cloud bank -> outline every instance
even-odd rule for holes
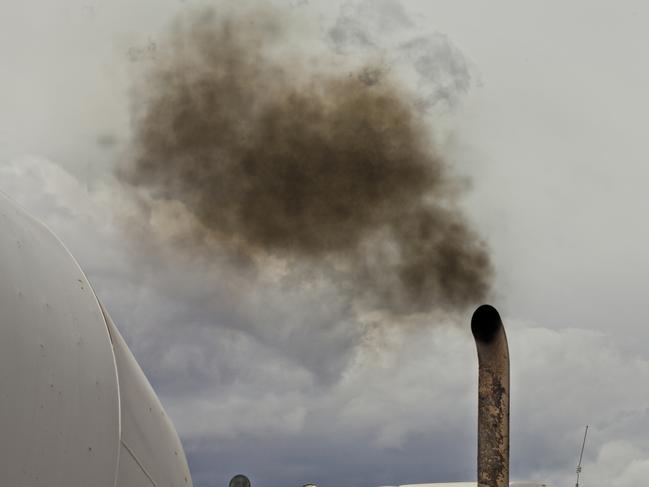
[[[114,193],[120,186],[105,185],[87,193],[83,183],[59,166],[41,157],[25,157],[0,166],[0,177],[11,195],[49,224],[77,256],[103,301],[107,304],[173,418],[187,448],[196,486],[221,484],[237,471],[249,473],[257,485],[278,486],[314,481],[322,485],[368,486],[397,483],[472,479],[475,473],[476,357],[466,318],[466,330],[456,327],[365,328],[363,335],[350,335],[349,326],[314,325],[308,334],[302,333],[301,320],[329,316],[334,300],[318,307],[315,300],[293,298],[289,307],[286,294],[264,295],[257,289],[214,287],[217,280],[206,282],[205,272],[191,260],[183,260],[161,248],[147,259],[133,257],[134,246],[123,238],[123,217],[114,214]],[[591,424],[581,480],[587,485],[633,487],[645,472],[649,445],[643,428],[649,397],[645,389],[635,386],[649,379],[649,360],[618,348],[606,333],[569,327],[558,330],[504,316],[509,336],[512,362],[512,478],[564,483],[571,482],[584,424]],[[124,198],[123,212],[131,207]],[[214,303],[214,288],[221,297]],[[265,333],[270,323],[273,333]]]

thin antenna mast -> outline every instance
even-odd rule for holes
[[[576,483],[576,487],[579,487],[579,479],[582,468],[581,463],[582,465],[582,461],[585,444],[589,425],[586,425],[585,430],[584,436],[581,448],[581,450],[579,458],[579,462],[576,470],[577,478]]]

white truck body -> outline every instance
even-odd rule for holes
[[[380,486],[383,487],[477,487],[477,482],[455,482],[453,483],[435,483],[413,484],[407,484],[396,486]],[[548,484],[542,483],[520,482],[510,482],[510,487],[552,487]]]
[[[0,484],[15,487],[54,487],[82,486],[105,487],[188,487],[192,483],[184,451],[175,430],[148,381],[110,318],[99,302],[81,269],[60,241],[45,227],[0,193],[0,432]]]

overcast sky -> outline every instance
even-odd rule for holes
[[[222,2],[140,0],[47,2],[28,0],[3,5],[0,22],[0,188],[57,232],[82,265],[172,417],[185,446],[196,487],[224,486],[234,473],[247,473],[258,487],[282,487],[313,482],[325,487],[475,480],[477,371],[474,344],[468,332],[470,310],[463,314],[418,316],[397,326],[350,313],[348,299],[327,279],[306,280],[294,273],[262,268],[252,276],[229,267],[216,255],[187,256],[169,244],[155,213],[143,223],[136,198],[113,177],[114,167],[128,156],[138,79],[165,54],[164,29],[177,14],[200,5],[222,6]],[[581,484],[590,487],[642,485],[649,476],[649,332],[645,291],[649,285],[648,158],[646,128],[649,106],[648,7],[644,2],[573,1],[569,2],[379,0],[360,2],[275,1],[287,16],[301,19],[298,42],[318,55],[355,56],[378,55],[418,94],[438,143],[455,176],[471,183],[460,199],[467,216],[491,249],[496,276],[491,301],[501,311],[509,336],[512,361],[511,478],[547,481],[558,487],[571,485],[585,423],[591,425]],[[342,32],[362,33],[367,43],[352,42]],[[405,52],[400,46],[419,39],[419,50]]]

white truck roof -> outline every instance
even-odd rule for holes
[[[451,483],[434,483],[412,484],[405,484],[397,486],[380,486],[383,487],[477,487],[477,482],[453,482]],[[510,482],[510,487],[551,487],[550,484],[543,483],[523,482]]]

